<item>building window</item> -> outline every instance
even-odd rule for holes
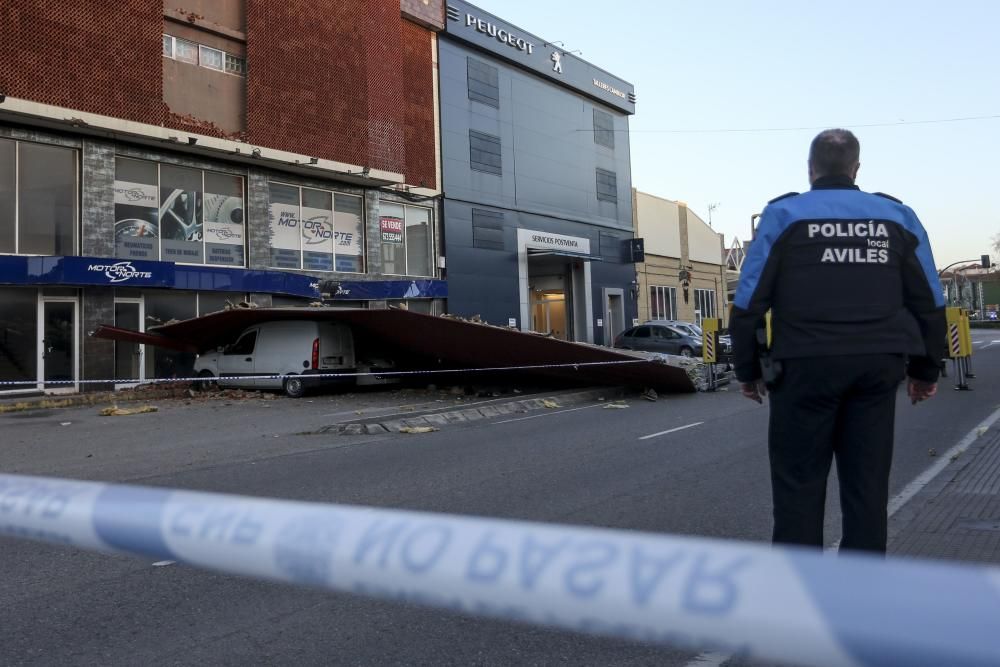
[[[676,288],[663,286],[650,286],[649,304],[650,310],[650,319],[655,320],[677,320],[677,311]]]
[[[232,266],[243,266],[245,262],[244,182],[243,177],[120,157],[116,161],[116,178],[114,187],[116,256],[124,259],[163,260],[184,263]]]
[[[699,289],[695,289],[696,323],[700,325],[703,318],[716,318],[716,297],[715,290]]]
[[[467,61],[467,71],[469,99],[492,107],[499,108],[499,75],[498,68],[468,56]]]
[[[246,73],[246,62],[244,58],[221,50],[165,34],[162,34],[163,56],[169,58],[192,64],[199,64],[204,67],[244,77]]]
[[[469,131],[470,144],[470,166],[474,170],[497,175],[502,175],[501,145],[499,137],[472,130]]]
[[[363,203],[361,197],[312,188],[307,188],[272,182],[269,187],[270,195],[270,266],[277,268],[300,269],[321,272],[341,272],[360,273],[364,271],[364,234]]]
[[[39,255],[71,255],[75,253],[78,210],[78,159],[76,150],[48,145],[0,139],[0,253],[13,253]]]
[[[379,219],[383,266],[383,273],[395,275],[432,276],[432,252],[431,211],[427,208],[382,202]]]
[[[604,201],[617,204],[618,199],[617,184],[617,175],[613,172],[598,168],[596,171],[596,178],[597,200]]]
[[[198,65],[198,45],[192,42],[174,37],[174,58],[180,61]]]
[[[246,74],[246,63],[245,59],[228,53],[225,56],[225,71],[228,73],[242,76]]]
[[[499,212],[477,209],[472,209],[473,247],[482,249],[505,250],[504,235],[504,214]]]
[[[224,68],[225,55],[223,51],[201,45],[199,45],[199,57],[200,65],[204,67],[222,71]]]
[[[596,108],[593,110],[594,132],[594,137],[595,143],[614,149],[615,147],[614,117],[610,114]]]

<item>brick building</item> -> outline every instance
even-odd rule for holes
[[[440,181],[435,34],[445,25],[442,0],[284,0],[8,0],[0,6],[0,383],[0,390],[75,389],[82,378],[131,380],[185,374],[192,356],[88,338],[98,323],[137,328],[218,310],[228,301],[250,300],[265,305],[307,303],[323,297],[357,307],[385,307],[397,302],[427,312],[440,310],[447,291],[438,269]]]

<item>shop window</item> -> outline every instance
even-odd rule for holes
[[[696,315],[697,324],[701,324],[702,319],[716,317],[716,297],[715,290],[699,289],[695,289],[695,304],[697,312]]]
[[[470,166],[474,170],[497,175],[502,175],[501,143],[500,137],[470,130],[469,134],[470,146]]]
[[[243,266],[245,262],[244,182],[243,177],[119,157],[116,161],[115,200],[115,223],[116,256],[125,259],[154,260],[158,259],[183,263],[229,266]]]
[[[617,184],[617,175],[613,172],[598,168],[596,171],[596,178],[597,200],[604,201],[617,204],[618,199]]]
[[[246,301],[247,296],[246,293],[236,292],[228,292],[206,291],[198,294],[198,315],[202,316],[216,312],[222,311],[231,306],[235,306],[241,302]]]
[[[613,149],[615,148],[614,117],[610,114],[596,108],[593,110],[594,132],[594,139],[597,144]]]
[[[193,292],[165,291],[149,291],[144,293],[145,307],[145,330],[149,331],[153,327],[176,321],[190,319],[196,316],[198,295]],[[147,346],[146,363],[146,378],[152,380],[179,377],[192,377],[195,353],[175,351],[157,346]]]
[[[380,211],[380,228],[383,268],[384,274],[424,276],[432,275],[431,246],[431,211],[425,207],[407,206],[383,202]]]
[[[468,56],[467,61],[467,71],[469,99],[492,107],[499,108],[499,75],[498,68]]]
[[[174,41],[172,36],[164,34],[162,38],[163,57],[174,58]]]
[[[319,189],[305,188],[272,182],[269,187],[270,197],[270,265],[275,268],[301,269],[326,272],[334,271],[359,273],[364,271],[364,227],[362,198]]]
[[[78,166],[76,150],[34,143],[0,140],[0,252],[40,255],[71,255],[75,253],[76,238]]]
[[[650,286],[649,304],[650,308],[650,319],[655,320],[673,320],[677,319],[677,311],[676,288],[672,287],[658,286]]]
[[[33,289],[0,287],[0,381],[27,382],[34,383],[37,379],[37,347],[38,293]],[[0,390],[32,388],[31,384],[0,388]]]

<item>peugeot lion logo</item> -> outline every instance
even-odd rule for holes
[[[558,51],[553,51],[550,58],[553,62],[553,71],[557,73],[562,73],[563,71],[562,62],[561,64],[562,54]]]

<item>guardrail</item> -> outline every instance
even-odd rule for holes
[[[835,667],[870,665],[957,667],[995,665],[1000,661],[1000,569],[847,555],[834,557],[813,551],[756,544],[582,527],[301,502],[0,474],[0,534],[105,552],[128,553],[238,575],[303,585],[594,634],[791,663]]]

